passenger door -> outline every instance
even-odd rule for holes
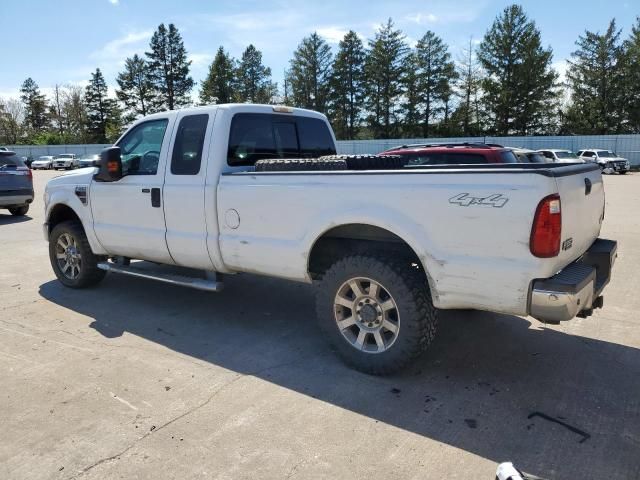
[[[176,264],[194,268],[213,270],[214,266],[211,261],[207,247],[207,229],[205,213],[205,184],[210,142],[215,114],[203,113],[201,114],[182,114],[178,116],[169,159],[169,165],[166,170],[163,195],[166,226],[166,240],[169,251]]]
[[[173,124],[173,119],[165,118],[156,118],[139,124],[129,131],[117,144],[122,150],[123,178],[114,182],[92,182],[90,190],[90,200],[94,224],[94,231],[99,241],[108,252],[117,255],[169,264],[174,263],[168,251],[165,236],[166,231],[162,200],[162,192],[165,170]]]

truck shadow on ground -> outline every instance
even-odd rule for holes
[[[20,223],[32,220],[32,217],[28,216],[15,216],[10,214],[6,214],[0,213],[0,226]]]
[[[445,312],[442,317],[438,337],[427,354],[406,371],[394,377],[381,378],[364,375],[345,367],[330,349],[316,328],[312,288],[306,285],[246,275],[227,277],[224,292],[216,295],[111,274],[98,288],[82,291],[67,290],[55,280],[42,285],[39,292],[44,298],[94,319],[89,326],[111,340],[127,332],[161,344],[173,350],[240,373],[247,374],[494,461],[513,461],[519,468],[543,478],[556,479],[592,478],[637,478],[640,468],[640,420],[638,402],[640,395],[640,350],[622,345],[569,335],[519,317],[478,312]],[[533,412],[541,412],[586,432],[588,439],[562,425],[537,416],[528,418]],[[578,322],[604,322],[596,316]]]

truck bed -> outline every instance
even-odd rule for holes
[[[413,249],[427,273],[435,306],[442,308],[477,308],[523,315],[528,313],[527,300],[533,279],[550,277],[583,254],[598,236],[602,219],[604,195],[599,167],[591,164],[506,164],[502,165],[425,166],[389,171],[267,172],[245,172],[223,173],[218,186],[218,205],[221,249],[224,263],[234,269],[311,282],[307,265],[309,253],[318,238],[339,225],[370,225],[387,231],[403,240]],[[563,212],[563,243],[567,248],[554,258],[536,258],[529,251],[531,228],[537,205],[545,196],[560,193]],[[225,213],[236,209],[241,220],[238,228],[232,228],[225,222]],[[585,195],[585,179],[592,185],[589,195]]]

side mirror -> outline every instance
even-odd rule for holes
[[[111,182],[119,180],[122,176],[122,169],[121,148],[113,146],[115,147],[108,147],[101,152],[99,164],[99,172],[94,176],[97,181]]]

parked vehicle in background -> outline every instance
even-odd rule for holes
[[[86,154],[81,156],[78,158],[79,168],[97,166],[99,162],[100,158],[100,154]]]
[[[8,151],[10,150],[6,147],[0,147],[0,151]]]
[[[549,162],[560,163],[582,163],[585,161],[580,158],[574,153],[570,150],[562,149],[541,149],[537,151],[542,154]]]
[[[445,143],[404,145],[384,151],[379,155],[399,155],[407,160],[406,167],[417,167],[427,165],[443,165],[462,164],[466,165],[496,163],[518,163],[518,159],[510,149],[496,144],[472,143],[465,142],[461,143]]]
[[[31,164],[31,170],[48,169],[53,169],[54,156],[41,156],[34,160]]]
[[[602,292],[609,280],[617,242],[598,238],[604,213],[604,188],[600,170],[595,165],[521,164],[508,148],[478,144],[401,147],[393,152],[420,156],[407,167],[394,156],[336,156],[335,138],[324,114],[281,106],[234,104],[168,111],[141,118],[101,157],[99,170],[83,169],[51,179],[46,186],[44,236],[48,242],[51,267],[62,284],[77,289],[99,283],[107,271],[215,292],[222,290],[222,275],[247,272],[315,284],[318,320],[322,331],[348,363],[368,373],[385,374],[402,368],[427,348],[434,338],[440,309],[476,309],[523,315],[554,322],[589,315],[603,304]]]
[[[545,157],[538,152],[533,150],[521,148],[512,148],[513,152],[521,163],[549,163]]]
[[[21,158],[13,152],[8,150],[0,150],[0,209],[8,209],[12,215],[19,216],[25,215],[28,211],[29,205],[33,200],[34,196],[32,171],[26,166]]]
[[[66,169],[68,170],[79,167],[79,163],[76,154],[66,153],[67,154],[62,154],[55,156],[53,164],[53,169]]]
[[[630,169],[630,163],[628,159],[618,156],[614,151],[603,149],[584,149],[577,152],[577,155],[586,162],[597,163],[603,172],[609,174],[617,172],[621,174],[626,174]]]

